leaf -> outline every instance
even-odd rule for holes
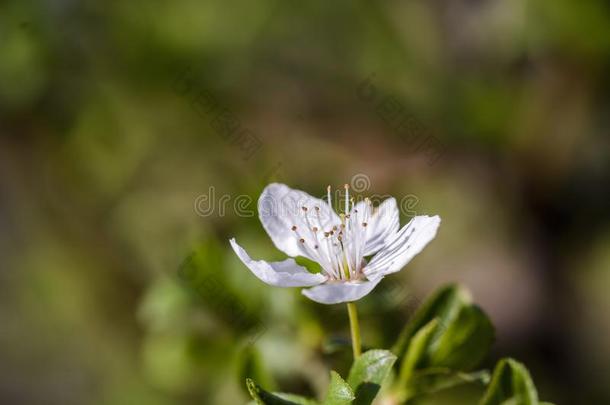
[[[323,405],[347,405],[352,404],[352,402],[355,398],[352,388],[343,380],[339,374],[334,371],[331,371],[331,379],[326,398],[323,402]]]
[[[455,285],[450,285],[440,289],[431,296],[415,313],[402,331],[398,340],[392,350],[400,359],[404,355],[411,339],[419,330],[435,318],[439,318],[439,323],[443,325],[447,324],[451,319],[455,317],[462,301],[466,301],[467,297],[460,297],[464,290],[458,289]]]
[[[417,311],[405,327],[393,349],[400,359],[400,372],[397,381],[399,397],[404,400],[420,395],[424,395],[457,385],[470,382],[467,372],[477,366],[486,355],[494,339],[494,329],[489,319],[480,308],[473,304],[469,292],[461,286],[450,285],[440,289],[427,300]],[[439,375],[433,370],[446,370]]]
[[[348,383],[355,391],[356,398],[353,404],[360,405],[370,405],[379,391],[383,382],[389,374],[396,360],[396,356],[391,352],[384,350],[369,350],[360,356],[354,363],[351,368],[348,379]]]
[[[319,405],[316,401],[312,400],[292,394],[276,393],[270,393],[264,390],[252,380],[248,378],[246,381],[247,389],[257,405]]]
[[[471,373],[457,372],[447,369],[428,369],[418,372],[413,375],[407,390],[406,400],[416,396],[427,395],[431,394],[465,384],[476,383],[487,384],[490,377],[488,371],[480,371]]]
[[[512,359],[508,358],[500,361],[495,368],[492,379],[484,396],[479,405],[505,405],[513,403],[516,405],[539,405],[537,392],[530,375],[528,371],[524,365]]]
[[[265,404],[270,405],[278,404],[289,405],[320,405],[320,403],[316,401],[293,394],[281,393],[273,393],[274,401],[279,400],[283,402],[272,402],[268,397],[267,400],[269,402],[260,402],[254,401],[250,404],[257,405]]]
[[[299,405],[319,405],[321,404],[317,401],[297,395],[293,394],[285,393],[275,393],[273,394],[285,400],[287,400]]]
[[[462,308],[455,320],[448,325],[432,349],[427,366],[444,367],[467,371],[471,370],[479,364],[486,356],[495,338],[495,330],[490,320],[478,306],[470,305]]]
[[[419,330],[411,340],[404,359],[402,362],[398,382],[409,382],[418,365],[422,360],[426,354],[429,345],[438,327],[438,319],[434,319]]]
[[[462,371],[468,371],[474,368],[486,355],[494,339],[494,330],[490,321],[481,309],[472,304],[470,294],[462,287],[451,285],[439,290],[419,308],[403,330],[399,339],[393,348],[393,352],[404,362],[407,354],[407,350],[411,350],[411,342],[419,331],[433,320],[437,318],[437,325],[431,335],[426,338],[425,356],[418,356],[416,369],[444,367]],[[402,385],[408,382],[402,379]]]

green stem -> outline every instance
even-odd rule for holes
[[[351,332],[352,344],[354,359],[356,359],[360,356],[361,352],[361,342],[360,331],[357,312],[356,304],[353,302],[349,302],[347,305],[350,322],[350,328]]]

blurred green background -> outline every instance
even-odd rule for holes
[[[602,0],[432,0],[303,2],[263,0],[42,1],[22,0],[0,3],[0,404],[238,404],[247,402],[244,375],[253,376],[265,387],[309,395],[323,394],[331,367],[345,374],[350,361],[349,328],[345,306],[325,306],[306,300],[297,289],[270,288],[259,281],[235,258],[227,242],[234,235],[255,258],[280,258],[252,211],[264,185],[275,180],[320,196],[328,183],[337,187],[357,177],[367,182],[363,194],[388,194],[404,199],[402,223],[415,214],[438,214],[444,219],[437,238],[405,270],[391,277],[360,303],[364,344],[370,347],[389,347],[418,302],[446,281],[465,283],[497,327],[497,343],[485,366],[491,367],[500,356],[512,355],[527,364],[543,398],[558,404],[610,404],[610,249],[610,137],[610,7]],[[472,404],[483,389],[468,386],[429,400],[425,404]],[[203,290],[193,281],[207,280]]]

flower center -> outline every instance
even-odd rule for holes
[[[370,200],[365,199],[363,213],[354,208],[354,200],[349,195],[349,185],[345,184],[344,212],[339,214],[341,223],[331,223],[324,228],[319,206],[314,206],[313,210],[306,206],[301,207],[301,214],[304,218],[305,229],[301,229],[294,224],[291,229],[295,234],[299,242],[306,254],[319,263],[325,273],[331,281],[359,280],[365,277],[362,272],[364,265],[363,255],[366,241],[366,234],[370,212],[372,208]],[[332,214],[333,210],[331,194],[332,188],[328,185],[327,192],[327,203]]]

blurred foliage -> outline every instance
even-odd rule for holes
[[[386,280],[359,305],[366,348],[390,347],[423,298],[445,281],[466,284],[497,328],[497,340],[483,366],[489,369],[507,353],[528,364],[542,397],[558,403],[610,403],[610,357],[607,286],[609,277],[610,127],[610,9],[604,1],[541,0],[296,2],[228,0],[79,1],[9,0],[0,7],[0,403],[49,404],[235,404],[248,401],[246,374],[267,389],[313,397],[325,394],[331,368],[346,377],[351,364],[346,308],[309,303],[296,289],[272,289],[257,281],[231,253],[226,240],[235,235],[254,257],[280,258],[256,218],[256,199],[267,182],[281,181],[319,196],[328,184],[341,185],[358,173],[367,174],[371,186],[362,194],[414,195],[402,209],[403,223],[411,215],[433,213],[444,218],[438,239],[407,268]],[[473,404],[483,393],[473,383],[448,389],[421,404]],[[226,133],[232,124],[255,135],[262,145],[248,160],[240,143]],[[201,109],[204,95],[214,98],[215,111]],[[191,73],[186,89],[178,85],[185,70]],[[465,304],[465,318],[476,317],[477,310]]]
[[[485,393],[475,402],[481,405],[552,405],[539,401],[536,388],[526,367],[511,358],[503,359],[497,364],[490,382],[489,373],[485,370],[466,374],[462,370],[476,367],[490,347],[489,343],[480,344],[494,333],[488,317],[478,309],[475,317],[465,316],[477,308],[471,304],[467,290],[458,286],[447,286],[438,291],[422,305],[406,325],[394,349],[395,354],[384,350],[369,350],[354,360],[346,383],[336,371],[331,371],[331,378],[326,396],[318,402],[315,398],[306,398],[290,394],[266,392],[250,378],[246,379],[249,392],[257,405],[316,405],[369,405],[374,403],[383,404],[417,404],[422,399],[429,398],[455,387],[474,383],[486,385]],[[425,363],[439,353],[444,354],[438,361]],[[393,366],[398,361],[398,370],[393,370]],[[427,317],[430,322],[422,323]],[[484,333],[487,328],[492,333]]]

